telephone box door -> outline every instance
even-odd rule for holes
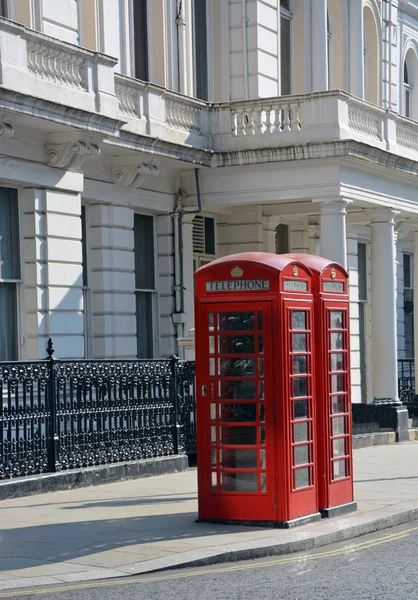
[[[199,335],[197,339],[196,367],[200,385],[197,391],[197,422],[199,430],[198,462],[199,492],[199,518],[205,519],[274,521],[276,517],[275,496],[275,458],[274,441],[272,355],[272,301],[258,302],[234,302],[199,304],[197,314]]]

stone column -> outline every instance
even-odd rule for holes
[[[364,99],[364,35],[363,12],[363,0],[352,0],[348,3],[349,13],[349,68],[350,75],[349,79],[350,87],[350,93],[360,98]]]
[[[311,45],[308,49],[311,54],[311,72],[312,92],[324,91],[328,89],[328,39],[327,16],[327,0],[311,0]]]
[[[276,232],[277,228],[280,223],[281,217],[273,216],[271,217],[262,217],[263,229],[263,251],[266,252],[276,254]]]
[[[347,264],[346,220],[346,208],[350,201],[339,198],[330,200],[313,200],[320,203],[320,255],[331,260],[340,263],[346,270]]]
[[[399,404],[397,384],[397,342],[395,278],[396,274],[396,258],[394,238],[394,218],[397,213],[389,209],[373,212],[371,224],[371,304],[372,356],[372,375],[373,397],[375,403]]]

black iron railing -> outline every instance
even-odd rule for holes
[[[409,403],[413,401],[415,396],[415,368],[413,359],[398,359],[398,389],[399,399],[404,403]]]
[[[195,452],[195,398],[194,363],[181,361],[176,357],[158,360],[54,360],[52,342],[48,343],[48,359],[41,361],[0,363],[0,478],[6,478],[125,461]]]

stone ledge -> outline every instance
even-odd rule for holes
[[[391,444],[396,443],[397,440],[395,431],[388,432],[380,432],[364,434],[354,435],[352,437],[352,444],[353,450],[356,449],[365,448],[373,446]]]
[[[38,494],[117,482],[123,480],[162,475],[188,470],[188,458],[185,454],[165,457],[149,459],[124,463],[113,464],[63,471],[56,473],[48,473],[0,481],[0,501],[15,498],[23,497]]]

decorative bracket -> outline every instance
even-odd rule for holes
[[[100,151],[99,147],[96,145],[88,142],[80,141],[72,141],[60,144],[58,143],[51,143],[46,146],[46,157],[48,165],[54,167],[71,170],[80,170],[86,158],[99,155]]]
[[[0,136],[2,137],[9,138],[13,137],[14,133],[14,127],[9,123],[1,122],[0,125]]]
[[[117,185],[124,187],[138,188],[141,186],[147,175],[157,176],[159,174],[159,170],[157,166],[144,163],[137,164],[121,165],[114,166],[112,176],[113,174],[113,182]]]

